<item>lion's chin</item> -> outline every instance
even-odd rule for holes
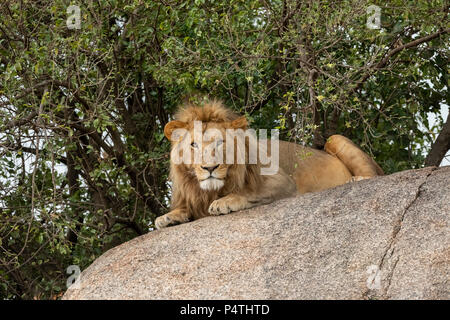
[[[207,191],[219,190],[220,189],[224,186],[224,181],[220,179],[213,178],[210,178],[200,181],[200,188]]]

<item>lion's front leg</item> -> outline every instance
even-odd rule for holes
[[[190,220],[189,214],[186,210],[178,208],[173,210],[166,214],[155,219],[155,226],[157,229],[161,229],[169,226],[189,222]]]
[[[246,196],[234,194],[230,194],[226,196],[216,200],[211,203],[208,210],[209,214],[216,215],[227,214],[231,212],[245,209],[255,206],[248,199]]]

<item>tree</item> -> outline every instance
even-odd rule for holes
[[[448,103],[448,5],[446,1],[330,1],[258,0],[126,1],[122,0],[76,1],[81,13],[81,29],[69,29],[67,23],[69,1],[4,0],[0,5],[0,265],[0,296],[8,298],[55,298],[65,290],[66,267],[77,264],[83,269],[108,248],[152,230],[154,219],[167,211],[170,185],[167,181],[169,144],[164,138],[162,129],[183,99],[201,100],[203,96],[217,97],[249,118],[255,128],[279,128],[282,138],[320,147],[331,133],[345,134],[373,155],[387,173],[424,166],[424,148],[434,142],[427,163],[436,163],[435,150],[448,148],[448,121],[435,143],[433,130],[443,127],[440,106]],[[381,8],[381,29],[369,29],[366,23],[372,14],[366,10],[373,3]],[[427,119],[430,112],[439,119],[438,128],[432,128]]]
[[[425,160],[425,166],[439,166],[443,159],[447,151],[450,150],[450,114],[449,112],[446,122],[443,126],[442,130],[438,136],[436,140],[432,145],[431,149]]]

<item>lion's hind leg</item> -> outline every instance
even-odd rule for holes
[[[352,181],[357,181],[384,174],[383,171],[376,162],[349,139],[341,135],[332,135],[327,141],[324,148],[327,153],[336,157],[342,161],[353,175],[355,179],[352,178]]]

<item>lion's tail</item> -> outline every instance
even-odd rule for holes
[[[384,175],[383,171],[380,167],[369,155],[364,152],[349,139],[341,135],[332,135],[327,141],[324,148],[326,152],[336,157],[342,161],[354,176],[369,177],[380,175]]]

